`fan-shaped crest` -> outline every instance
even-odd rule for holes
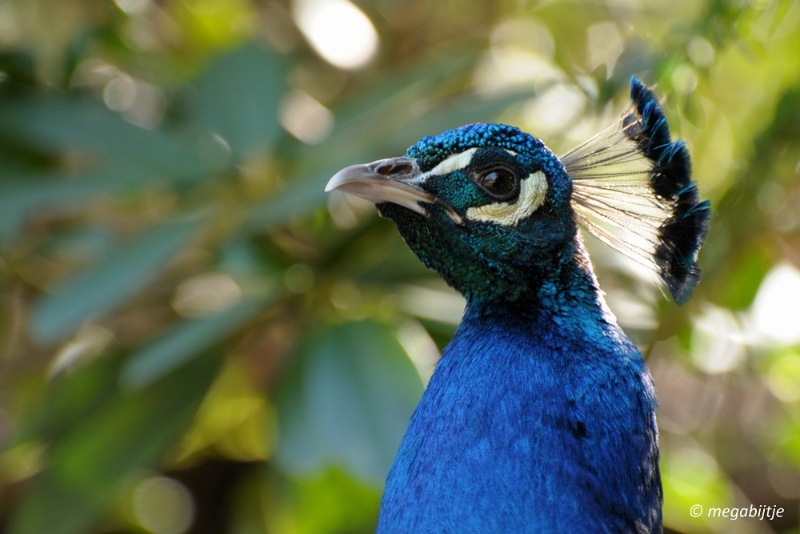
[[[573,181],[573,205],[580,224],[599,239],[629,257],[657,272],[678,304],[685,302],[699,281],[700,271],[697,261],[697,254],[707,235],[710,216],[710,202],[700,200],[695,181],[691,180],[690,156],[682,141],[671,141],[668,125],[662,110],[653,93],[633,76],[631,83],[632,107],[613,125],[560,158]]]

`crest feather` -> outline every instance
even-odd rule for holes
[[[707,235],[710,216],[710,202],[700,200],[696,184],[691,178],[690,156],[682,140],[672,141],[665,116],[654,94],[635,77],[631,77],[631,108],[613,125],[560,158],[573,182],[572,202],[579,223],[600,240],[643,265],[657,272],[678,304],[686,301],[699,281],[700,271],[697,260],[697,254]]]

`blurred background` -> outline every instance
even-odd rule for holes
[[[347,165],[398,155],[422,136],[473,121],[502,121],[521,126],[561,153],[609,124],[627,106],[629,77],[634,73],[661,94],[673,131],[688,142],[702,195],[714,204],[711,232],[700,259],[705,273],[692,301],[680,308],[660,293],[651,276],[591,239],[587,243],[611,308],[645,354],[657,383],[667,532],[800,533],[800,0],[278,0],[0,0],[0,531],[15,534],[153,533],[310,534],[368,533],[374,530],[383,480],[432,367],[460,320],[464,301],[417,262],[389,222],[378,218],[370,205],[322,189],[333,172]],[[691,505],[716,506],[778,505],[786,511],[773,521],[691,518]]]

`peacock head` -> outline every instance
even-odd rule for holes
[[[484,123],[472,124],[419,140],[401,157],[348,167],[335,174],[325,191],[336,189],[373,201],[382,215],[394,221],[407,244],[427,267],[432,268],[470,301],[517,301],[523,297],[538,298],[543,290],[551,294],[564,289],[579,273],[590,273],[584,280],[594,281],[578,236],[578,224],[624,254],[654,270],[679,304],[686,300],[699,280],[697,253],[707,234],[710,205],[700,201],[690,170],[689,154],[681,141],[671,141],[666,119],[653,93],[633,77],[631,86],[632,106],[613,126],[558,159],[540,140],[510,125]]]
[[[404,156],[342,169],[328,184],[328,190],[337,189],[373,200],[382,215],[394,221],[407,244],[427,267],[435,269],[445,280],[468,298],[514,300],[536,289],[548,273],[553,273],[574,240],[576,229],[570,204],[571,181],[560,162],[540,140],[513,127],[499,124],[472,124],[419,140]]]

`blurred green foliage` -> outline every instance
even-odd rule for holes
[[[631,73],[656,86],[675,132],[688,142],[702,193],[715,206],[711,233],[701,256],[704,278],[690,304],[678,309],[612,252],[588,242],[609,305],[649,360],[659,392],[665,524],[671,532],[800,532],[800,361],[798,271],[800,264],[800,0],[672,0],[493,1],[357,0],[378,37],[377,53],[365,66],[340,68],[328,62],[300,14],[302,9],[336,2],[229,0],[0,0],[0,531],[12,534],[135,533],[330,534],[374,530],[383,479],[438,353],[455,330],[463,301],[416,261],[389,224],[361,202],[322,192],[327,179],[343,166],[401,154],[419,137],[472,121],[498,120],[520,125],[560,152],[608,125],[624,105]],[[691,518],[692,506],[778,505],[786,512],[774,521]]]

